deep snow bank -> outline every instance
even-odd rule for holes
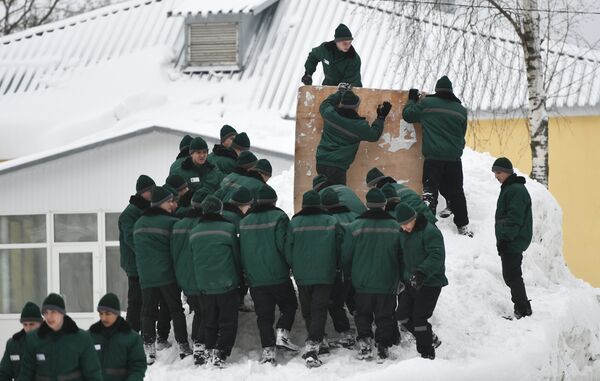
[[[295,380],[311,378],[321,380],[411,379],[416,380],[590,380],[600,378],[600,305],[597,290],[572,276],[566,267],[562,256],[561,211],[553,196],[540,185],[531,181],[527,183],[534,205],[534,239],[524,258],[524,278],[534,313],[532,317],[516,321],[504,320],[501,315],[512,312],[509,290],[502,282],[500,260],[496,253],[494,235],[494,212],[499,186],[490,170],[494,158],[466,149],[463,160],[466,192],[472,228],[476,235],[471,239],[458,235],[451,221],[445,220],[438,223],[444,235],[447,254],[446,263],[449,286],[444,288],[432,321],[434,329],[443,342],[435,362],[418,358],[414,345],[403,340],[403,345],[392,350],[397,359],[381,365],[355,360],[353,351],[340,349],[327,358],[323,367],[311,370],[306,369],[299,356],[280,358],[280,366],[259,365],[260,344],[253,312],[241,314],[237,341],[228,369],[219,370],[194,366],[192,359],[178,360],[174,349],[159,354],[158,363],[149,368],[147,380],[195,380],[201,378],[216,380]],[[279,205],[291,215],[293,206],[293,169],[269,181],[279,193]],[[300,344],[305,338],[302,317],[298,313],[292,336]],[[336,336],[329,322],[329,336]]]

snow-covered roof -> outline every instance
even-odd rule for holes
[[[279,0],[204,0],[200,1],[196,0],[179,0],[174,5],[169,14],[177,16],[180,15],[196,15],[219,14],[243,13],[258,14]]]

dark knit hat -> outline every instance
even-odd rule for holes
[[[208,214],[222,214],[223,206],[223,204],[221,200],[216,197],[212,195],[209,195],[202,201],[201,206],[203,214],[207,215]]]
[[[335,30],[334,38],[336,42],[341,41],[349,40],[353,40],[353,37],[350,30],[349,29],[345,24],[339,24],[337,28]]]
[[[267,159],[259,159],[256,163],[256,165],[250,170],[262,173],[267,175],[270,176],[272,175],[272,167],[270,163]]]
[[[193,139],[190,135],[185,135],[180,142],[179,147],[180,151],[190,150],[189,149],[190,144]]]
[[[242,186],[241,187],[237,189],[230,199],[230,203],[237,205],[246,205],[251,204],[253,203],[253,199],[252,195],[246,187]]]
[[[416,211],[408,205],[403,203],[401,203],[396,206],[395,212],[396,218],[399,224],[404,225],[416,219],[417,215]]]
[[[453,92],[452,83],[448,77],[444,75],[437,82],[435,87],[435,91],[438,92],[448,92],[452,93]]]
[[[387,202],[386,198],[381,190],[377,188],[373,188],[368,191],[366,195],[366,204],[367,208],[371,209],[376,208],[384,208]]]
[[[174,198],[174,196],[173,192],[166,187],[162,187],[158,186],[153,189],[151,199],[151,207],[157,207],[161,205],[161,204],[170,200]]]
[[[319,193],[313,190],[309,190],[303,194],[302,205],[303,209],[305,207],[320,207],[321,205],[321,199]]]
[[[108,293],[102,297],[99,302],[97,308],[97,312],[110,312],[120,316],[121,312],[120,303],[118,297],[112,293]]]
[[[312,184],[313,190],[317,191],[321,190],[319,189],[328,182],[328,179],[326,175],[319,174],[313,178]]]
[[[185,187],[189,187],[186,181],[182,176],[176,174],[172,174],[168,176],[166,180],[166,184],[170,186],[176,190],[179,191],[183,190]]]
[[[503,172],[507,173],[512,174],[514,173],[514,169],[512,164],[510,160],[508,158],[504,157],[499,157],[501,158],[496,159],[493,164],[492,169],[493,172]]]
[[[55,293],[50,293],[44,300],[42,306],[42,313],[48,310],[56,311],[62,313],[63,315],[66,314],[66,310],[65,303],[63,297]]]
[[[248,169],[254,167],[257,163],[258,159],[257,158],[252,152],[248,151],[244,151],[240,153],[236,162],[236,166],[241,168]]]
[[[376,167],[375,167],[368,171],[368,172],[366,176],[366,180],[367,186],[371,188],[376,186],[378,182],[382,180],[387,177]]]
[[[400,201],[400,198],[396,190],[392,184],[390,183],[386,183],[381,189],[381,190],[386,198],[387,202],[394,201]]]
[[[21,323],[28,322],[42,322],[43,320],[40,310],[39,306],[32,302],[27,302],[23,308],[21,313],[20,320]]]
[[[220,138],[221,142],[223,142],[230,137],[234,135],[237,135],[237,131],[231,126],[226,124],[224,125],[223,125],[220,131]]]
[[[248,151],[250,148],[250,141],[248,135],[244,132],[237,134],[232,143],[231,147],[237,149],[241,151]]]
[[[339,206],[339,199],[338,195],[336,191],[330,188],[326,189],[325,189],[321,195],[321,199],[322,203],[323,206],[329,208],[337,206]]]
[[[191,206],[196,209],[200,208],[202,202],[207,196],[212,194],[211,190],[207,188],[203,187],[201,187],[195,191],[191,199]]]
[[[339,108],[344,109],[357,109],[360,103],[360,98],[354,92],[350,91],[347,91],[342,94],[340,103]]]
[[[138,178],[136,182],[136,192],[139,194],[143,193],[152,189],[155,185],[155,183],[153,179],[146,175],[141,174]]]
[[[194,152],[203,151],[205,150],[208,151],[208,146],[206,142],[203,138],[199,137],[197,137],[192,140],[190,144],[189,149],[190,154]]]
[[[166,189],[170,192],[171,192],[175,199],[177,200],[178,198],[179,193],[178,193],[177,189],[168,184],[164,184],[162,187]]]
[[[276,192],[273,188],[268,185],[264,185],[258,192],[258,196],[257,201],[258,204],[274,204],[276,203],[278,198]]]

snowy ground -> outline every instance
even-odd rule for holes
[[[531,181],[527,185],[534,203],[534,240],[524,258],[524,278],[534,313],[532,317],[516,321],[505,320],[501,316],[512,312],[509,290],[502,282],[500,260],[496,253],[493,227],[495,204],[500,187],[490,170],[493,158],[466,149],[464,157],[465,187],[472,227],[476,235],[471,239],[457,235],[452,221],[440,221],[446,245],[446,268],[450,284],[443,289],[432,322],[435,331],[443,342],[434,361],[419,359],[413,343],[404,338],[402,345],[391,350],[397,358],[381,364],[356,360],[353,351],[340,349],[325,359],[324,367],[310,370],[305,367],[300,357],[281,357],[277,367],[259,364],[260,343],[253,313],[242,313],[235,347],[227,368],[222,370],[194,366],[192,359],[179,360],[175,349],[159,352],[158,363],[150,367],[147,376],[147,380],[194,380],[201,378],[216,380],[298,380],[311,378],[321,380],[409,379],[434,380],[600,380],[600,292],[572,276],[566,267],[562,256],[561,211],[556,201],[542,186]],[[279,205],[291,215],[293,202],[293,169],[269,181],[279,191]],[[292,333],[294,341],[301,344],[305,337],[303,321],[299,313]],[[328,331],[331,338],[336,336],[329,322]]]

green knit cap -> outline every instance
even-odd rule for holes
[[[136,192],[139,194],[143,193],[152,189],[155,185],[155,183],[153,179],[146,175],[141,174],[138,178],[136,182]]]
[[[195,209],[196,209],[200,208],[203,201],[207,196],[212,194],[211,190],[205,187],[201,187],[195,191],[191,199],[191,206]]]
[[[357,109],[360,104],[360,98],[354,92],[350,91],[347,91],[342,94],[340,103],[339,108],[344,109]]]
[[[452,93],[453,92],[452,83],[448,77],[444,75],[437,82],[435,87],[435,91],[438,92],[448,92]]]
[[[185,187],[189,187],[186,181],[182,176],[176,174],[172,174],[168,176],[166,180],[166,184],[170,186],[176,190],[179,191],[183,190]]]
[[[23,308],[21,313],[20,320],[21,323],[28,322],[42,322],[43,320],[40,310],[39,306],[32,302],[27,302]]]
[[[179,147],[180,151],[190,150],[189,149],[190,144],[193,139],[190,135],[185,135],[180,142]]]
[[[241,151],[248,151],[250,148],[250,141],[248,135],[244,132],[237,134],[232,143],[231,147],[237,149]]]
[[[508,158],[504,157],[499,157],[501,158],[496,159],[493,164],[492,169],[493,172],[504,172],[509,174],[513,174],[514,170],[513,166],[511,162]]]
[[[204,215],[213,214],[222,214],[223,206],[223,204],[221,200],[216,197],[212,195],[209,195],[202,201],[201,206]]]
[[[257,163],[258,159],[257,158],[252,152],[248,151],[245,151],[241,152],[236,162],[236,166],[241,168],[248,169],[254,167]]]
[[[267,175],[270,176],[272,175],[272,167],[270,163],[267,159],[259,159],[256,163],[256,165],[250,170],[262,173]]]
[[[208,146],[206,142],[203,138],[199,137],[195,137],[191,142],[189,148],[189,152],[190,154],[194,152],[203,151],[208,151]]]
[[[257,201],[258,204],[274,204],[276,203],[278,198],[276,192],[273,188],[268,185],[265,184],[258,192],[258,196]]]
[[[394,201],[400,201],[400,197],[399,197],[397,192],[393,185],[390,183],[386,183],[381,189],[381,190],[386,198],[387,202]]]
[[[403,203],[401,203],[396,206],[395,212],[396,218],[399,224],[404,225],[416,219],[417,215],[416,211],[408,205]]]
[[[237,131],[231,126],[227,124],[223,125],[220,131],[220,139],[222,143],[227,139],[232,136],[237,134]]]
[[[371,209],[378,208],[384,208],[387,202],[386,198],[381,190],[377,188],[371,188],[366,195],[366,204],[367,208]]]
[[[97,308],[97,312],[110,312],[120,316],[121,312],[120,303],[118,297],[112,293],[108,293],[102,297],[99,302]]]
[[[337,28],[335,30],[334,38],[336,42],[341,41],[349,40],[353,40],[353,37],[349,28],[344,24],[339,24]]]
[[[328,179],[326,175],[319,174],[313,178],[312,184],[313,190],[318,191],[322,188],[321,187],[327,183]]]
[[[66,314],[66,309],[64,299],[59,295],[55,293],[50,293],[44,300],[42,306],[42,313],[48,310],[56,311],[63,314]]]
[[[246,187],[242,186],[238,188],[232,196],[230,201],[232,204],[239,205],[245,205],[252,204],[253,202],[252,194],[250,192]]]
[[[334,206],[339,206],[339,199],[338,195],[336,191],[330,188],[326,189],[325,189],[321,195],[321,201],[323,206],[327,208],[336,207]]]
[[[158,186],[153,188],[151,199],[151,207],[158,207],[163,203],[168,201],[174,198],[174,194],[173,191],[164,186],[162,187]]]
[[[375,167],[368,171],[368,172],[366,176],[366,180],[367,186],[371,188],[376,186],[379,181],[387,177],[377,167]]]
[[[313,190],[309,190],[303,194],[302,205],[303,208],[308,207],[320,207],[321,205],[321,199],[319,193]]]

